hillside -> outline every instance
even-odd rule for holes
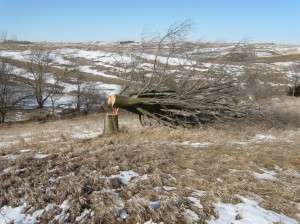
[[[31,79],[30,73],[26,68],[26,59],[31,53],[33,49],[42,48],[48,50],[52,55],[54,60],[51,64],[52,71],[58,71],[63,69],[63,66],[73,63],[77,64],[80,72],[76,74],[71,73],[69,78],[60,83],[65,95],[57,101],[57,105],[61,107],[68,107],[73,106],[75,98],[74,93],[77,88],[76,79],[77,81],[79,76],[83,83],[92,83],[96,85],[99,90],[108,95],[120,91],[131,68],[132,63],[138,60],[139,73],[144,74],[147,78],[153,69],[154,59],[158,63],[164,64],[168,63],[169,70],[174,71],[180,67],[180,72],[183,69],[188,72],[197,72],[199,76],[210,70],[222,70],[233,76],[239,76],[243,75],[249,71],[255,71],[256,78],[265,83],[277,89],[282,93],[286,91],[287,87],[294,84],[294,76],[299,73],[300,46],[290,45],[258,44],[250,44],[243,46],[236,50],[237,44],[215,43],[193,43],[185,42],[178,44],[170,59],[167,54],[169,46],[164,46],[165,50],[159,51],[159,57],[155,59],[156,49],[156,45],[154,44],[146,49],[143,48],[143,43],[136,42],[127,44],[94,42],[73,44],[63,43],[48,43],[15,44],[0,45],[0,59],[14,66],[14,72],[28,79]],[[48,99],[46,106],[50,107],[51,103]],[[53,83],[53,78],[49,78],[49,84]],[[223,55],[222,61],[218,58]],[[225,56],[231,54],[229,59]],[[192,66],[197,62],[197,67]]]
[[[223,72],[237,79],[246,75],[260,85],[245,93],[246,97],[253,101],[253,106],[265,108],[264,119],[251,122],[242,120],[224,123],[204,124],[199,127],[190,129],[184,128],[171,129],[166,127],[141,126],[138,117],[123,110],[119,111],[120,134],[110,136],[102,135],[104,114],[100,112],[68,119],[47,119],[33,122],[29,117],[33,117],[40,113],[34,100],[27,101],[22,106],[31,112],[17,109],[9,112],[6,123],[0,123],[0,223],[186,223],[207,223],[211,224],[226,223],[282,223],[295,224],[300,222],[300,116],[300,98],[286,96],[286,89],[292,85],[299,74],[300,46],[289,45],[257,44],[245,45],[233,54],[229,54],[237,44],[223,43],[200,43],[180,42],[169,57],[168,44],[155,56],[156,43],[150,43],[154,46],[143,50],[143,43],[132,42],[114,43],[91,42],[87,43],[50,43],[4,44],[0,46],[0,59],[14,67],[15,75],[27,80],[32,79],[30,71],[26,70],[26,58],[35,49],[41,47],[50,51],[54,59],[51,65],[52,76],[47,84],[52,85],[57,71],[63,71],[65,65],[76,63],[79,69],[59,84],[65,95],[56,101],[56,110],[75,108],[77,81],[80,77],[82,82],[95,84],[105,97],[122,89],[131,70],[131,65],[138,61],[138,72],[147,78],[153,71],[153,64],[168,65],[168,70],[175,73],[174,83],[181,78],[183,73],[193,72],[193,76],[209,79],[206,71]],[[52,106],[49,100],[45,104],[46,110]]]
[[[55,122],[18,124],[1,127],[1,163],[0,167],[1,203],[0,223],[7,223],[14,219],[16,223],[142,223],[207,223],[264,223],[299,223],[299,190],[300,156],[298,147],[300,143],[300,131],[293,127],[270,129],[262,124],[253,126],[235,125],[217,125],[195,130],[160,128],[146,128],[139,125],[137,117],[121,112],[120,117],[121,134],[111,136],[102,136],[103,118],[101,114]],[[280,105],[290,112],[300,107],[298,100],[289,100],[287,104]]]

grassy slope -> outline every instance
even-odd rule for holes
[[[0,133],[5,141],[16,142],[16,144],[0,149],[0,170],[11,168],[7,173],[1,172],[0,179],[1,196],[0,207],[6,205],[17,206],[24,195],[28,196],[28,213],[44,208],[50,203],[61,205],[65,200],[69,200],[69,215],[65,222],[74,223],[77,216],[87,208],[95,212],[94,216],[88,215],[85,223],[89,223],[93,220],[97,223],[113,223],[122,222],[118,219],[120,210],[123,206],[129,215],[124,222],[130,223],[143,222],[151,218],[155,221],[189,223],[182,214],[187,209],[194,211],[201,217],[202,222],[217,214],[214,210],[214,203],[218,201],[236,203],[240,201],[233,195],[237,194],[256,199],[262,198],[261,206],[299,220],[299,205],[300,201],[299,178],[292,175],[300,172],[300,155],[299,150],[300,140],[300,131],[293,128],[269,129],[263,125],[251,126],[217,126],[191,130],[183,129],[173,130],[166,128],[145,128],[138,126],[137,118],[121,113],[119,122],[123,133],[113,136],[101,136],[102,118],[100,114],[70,120],[51,122],[45,124],[31,123],[20,125],[1,126]],[[116,178],[107,178],[112,175],[118,175],[120,171],[130,171],[138,173],[140,177],[134,177],[126,186]],[[299,99],[290,99],[284,103],[280,103],[286,111],[299,113]],[[261,167],[276,173],[275,180],[263,180],[255,178],[252,172],[263,173]],[[58,205],[44,214],[40,217],[41,223],[47,223],[62,211]],[[199,209],[187,200],[191,195],[199,198],[204,209]],[[92,133],[97,137],[82,139],[74,135]],[[159,200],[161,205],[154,209],[148,204]],[[259,140],[255,137],[258,133],[272,137]],[[49,155],[44,159],[33,158],[37,153]],[[21,155],[13,159],[7,159],[7,155]],[[189,143],[203,143],[196,147]],[[19,152],[24,149],[32,149],[27,152]],[[205,194],[197,194],[198,191],[205,191]],[[149,178],[140,178],[145,174]],[[48,181],[52,177],[56,182]],[[176,187],[170,190],[166,186]],[[88,185],[93,188],[85,190]]]

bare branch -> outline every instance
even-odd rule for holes
[[[186,52],[183,41],[192,26],[191,20],[183,21],[185,22],[173,24],[164,35],[143,43],[138,50],[131,53],[139,60],[132,60],[129,74],[126,72],[126,85],[122,92],[122,96],[118,95],[111,96],[110,105],[114,107],[120,107],[134,113],[139,114],[141,122],[143,115],[147,120],[149,118],[169,127],[174,127],[181,126],[186,127],[200,125],[208,122],[229,120],[242,118],[248,116],[246,112],[246,107],[240,106],[235,102],[238,96],[241,96],[240,80],[235,78],[235,74],[244,68],[232,69],[233,65],[229,65],[228,61],[233,60],[235,53],[240,53],[246,45],[242,42],[230,47],[227,53],[217,55],[212,58],[202,57]],[[200,43],[197,50],[202,51]],[[136,90],[132,92],[128,90]]]

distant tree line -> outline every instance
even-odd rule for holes
[[[0,30],[0,43],[23,43],[27,44],[25,43],[31,43],[27,41],[18,41],[17,39],[17,35],[15,34],[11,34],[10,36],[7,30]]]

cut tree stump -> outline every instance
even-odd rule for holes
[[[116,114],[105,114],[104,121],[104,127],[103,134],[105,134],[110,135],[119,133],[118,119],[118,115]]]

